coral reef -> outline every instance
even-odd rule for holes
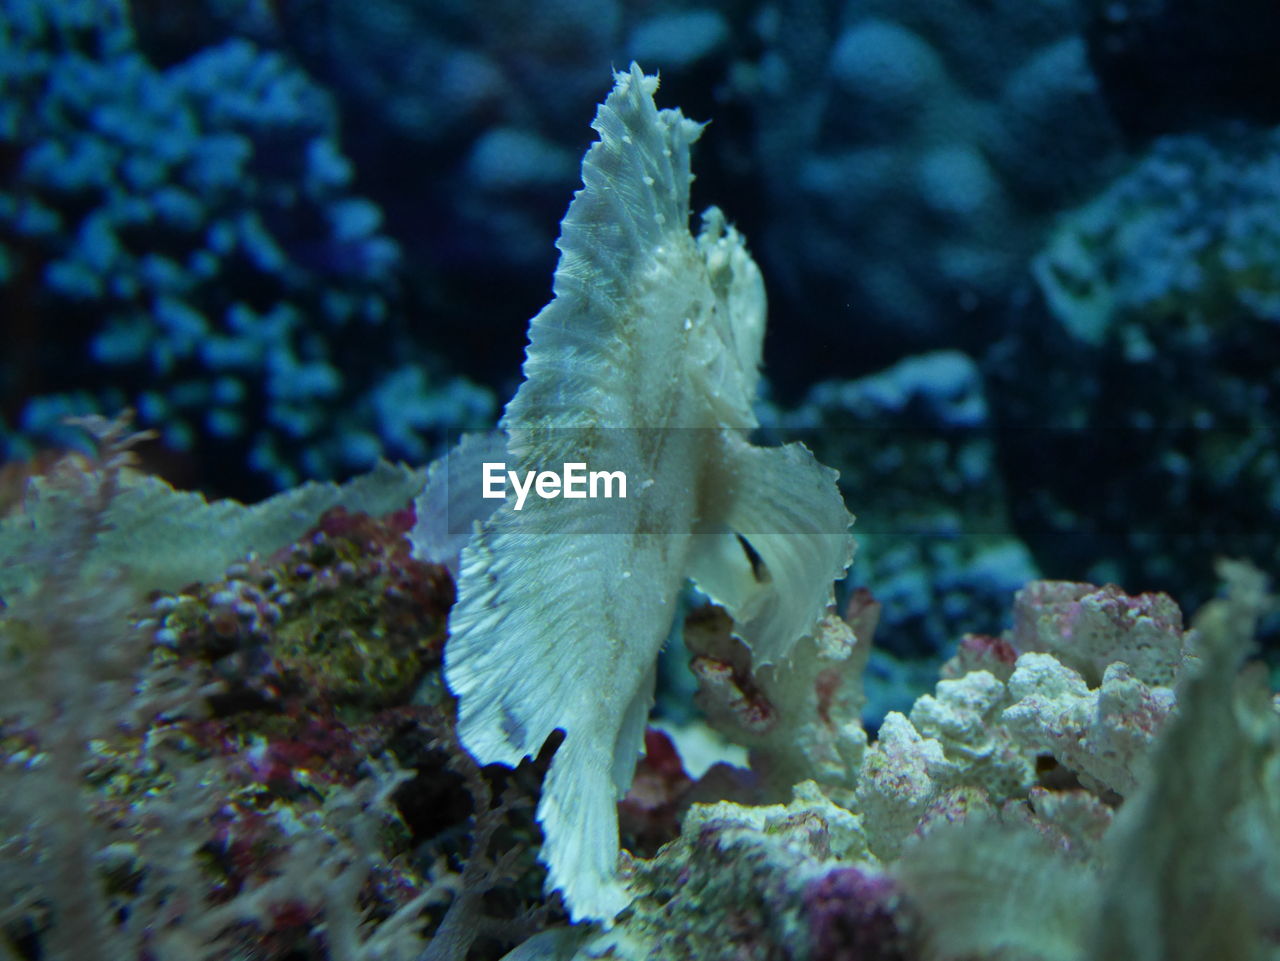
[[[631,884],[641,893],[613,931],[596,937],[580,950],[579,957],[647,958],[657,949],[666,958],[691,958],[726,955],[771,961],[803,952],[813,932],[830,940],[834,913],[818,891],[823,881],[839,865],[865,857],[865,841],[857,818],[828,801],[813,784],[800,784],[788,804],[745,807],[731,803],[695,805],[685,817],[681,837],[652,860],[634,865]]]
[[[695,803],[684,817],[681,838],[628,870],[635,899],[613,928],[560,955],[578,958],[692,958],[724,955],[757,958],[812,957],[907,959],[1028,958],[1261,956],[1279,905],[1270,876],[1274,846],[1274,769],[1280,728],[1259,671],[1236,672],[1260,616],[1275,605],[1256,570],[1226,563],[1227,596],[1203,609],[1192,630],[1183,630],[1178,609],[1163,595],[1128,596],[1113,587],[1038,581],[1018,593],[1013,627],[1001,639],[969,637],[932,695],[921,697],[908,716],[890,713],[875,741],[844,775],[852,788],[803,781],[789,804]],[[1252,838],[1253,852],[1204,828],[1211,809],[1231,813],[1234,839]],[[1213,929],[1172,916],[1201,897],[1222,923]],[[1235,869],[1242,870],[1218,896],[1208,880]],[[732,735],[741,725],[712,710],[707,719]],[[1184,945],[1166,932],[1195,924]],[[727,787],[709,775],[693,791]],[[789,702],[793,725],[802,719],[803,702]],[[826,723],[810,702],[808,724]],[[797,662],[800,676],[815,669]]]
[[[766,961],[1274,961],[1280,939],[1280,700],[1275,693],[1279,604],[1262,572],[1276,567],[1280,174],[1273,8],[1195,0],[606,0],[363,0],[0,0],[0,839],[0,956],[7,961],[686,961],[720,957]],[[544,296],[554,233],[607,69],[633,58],[663,73],[664,91],[711,126],[692,188],[688,155],[703,126],[653,104],[656,81],[633,63],[604,103],[560,240],[553,301],[532,321],[524,376],[500,426],[422,467],[456,426],[492,427],[494,391],[512,388],[518,335]],[[496,503],[468,488],[477,471],[509,459],[521,474],[603,457],[630,476],[632,497]],[[731,202],[761,266],[716,207],[691,231],[688,210],[712,199]],[[859,561],[848,583],[850,517],[842,498],[859,511]],[[773,299],[767,382],[762,378],[766,282]]]
[[[719,765],[693,780],[665,736],[650,731],[636,783],[619,809],[629,845],[619,873],[631,901],[612,926],[572,925],[544,884],[535,807],[560,737],[516,769],[480,768],[460,744],[438,666],[453,586],[445,569],[410,556],[411,510],[401,506],[376,519],[351,505],[404,493],[394,472],[339,490],[290,542],[234,562],[205,582],[154,592],[110,562],[127,532],[108,529],[114,501],[139,488],[127,465],[131,439],[119,424],[88,421],[101,453],[67,459],[33,482],[19,510],[0,522],[4,716],[0,720],[2,942],[16,958],[233,957],[344,959],[493,958],[579,958],[823,957],[896,961],[1018,956],[1033,959],[1258,957],[1280,913],[1274,866],[1279,726],[1264,670],[1239,666],[1261,619],[1276,607],[1261,574],[1242,562],[1219,565],[1228,592],[1199,612],[1189,630],[1169,597],[1068,582],[1034,582],[1018,592],[1004,635],[965,637],[940,680],[906,715],[891,711],[870,744],[859,723],[861,674],[879,610],[866,593],[779,664],[755,664],[720,610],[696,609],[686,630],[708,724],[750,748],[750,771]],[[270,511],[296,518],[303,497],[284,495],[250,512],[240,536],[262,544]],[[152,513],[191,511],[186,495],[149,492]]]

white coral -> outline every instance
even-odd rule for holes
[[[1172,689],[1147,684],[1137,678],[1125,662],[1115,662],[1106,668],[1100,688],[1090,689],[1082,676],[1048,654],[1030,653],[1021,656],[1007,686],[1015,702],[1003,712],[1003,722],[1025,743],[1053,755],[1060,764],[1076,772],[1087,788],[1112,790],[1123,796],[1131,793],[1138,783],[1139,768],[1175,702]]]

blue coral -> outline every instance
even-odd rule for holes
[[[0,24],[0,81],[8,92],[0,123],[0,147],[7,161],[0,187],[0,282],[13,314],[27,318],[43,340],[79,339],[84,348],[70,365],[19,340],[7,354],[5,378],[38,396],[24,405],[4,443],[12,456],[37,443],[60,440],[57,423],[64,413],[131,403],[174,449],[229,444],[276,486],[363,468],[380,454],[423,458],[432,445],[418,433],[485,419],[493,407],[489,395],[460,381],[432,385],[419,367],[396,374],[394,394],[402,399],[406,383],[417,392],[390,412],[379,375],[408,352],[397,288],[398,245],[383,232],[380,207],[352,192],[354,172],[337,141],[337,114],[329,96],[286,58],[241,39],[227,40],[167,69],[157,69],[138,51],[124,5],[117,0],[7,0]]]

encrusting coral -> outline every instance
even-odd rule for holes
[[[212,505],[130,472],[124,426],[89,419],[102,453],[92,458],[69,457],[32,483],[20,508],[1,521],[0,708],[1,953],[27,959],[290,957],[385,961],[420,957],[430,938],[432,958],[493,957],[563,914],[544,895],[533,811],[546,758],[513,771],[481,769],[457,742],[453,706],[437,679],[453,585],[445,569],[410,558],[412,473],[387,469],[344,488],[316,484],[249,509],[232,503]],[[130,498],[144,499],[151,532],[184,530],[181,543],[156,543],[154,552],[173,559],[166,578],[146,559],[125,571],[123,546],[138,543]],[[175,570],[209,569],[233,540],[243,547],[223,573],[167,589]],[[409,695],[434,675],[435,701],[410,706]],[[360,510],[398,503],[378,518]]]

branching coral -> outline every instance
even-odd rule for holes
[[[125,4],[112,0],[16,0],[6,3],[0,35],[0,80],[7,94],[0,139],[6,160],[0,175],[0,278],[7,314],[20,320],[8,329],[2,371],[7,406],[35,394],[0,432],[10,455],[56,436],[65,413],[133,404],[143,422],[160,428],[169,447],[236,450],[258,475],[279,486],[366,468],[384,452],[421,460],[430,452],[419,432],[488,416],[489,397],[464,383],[430,385],[406,336],[396,297],[397,247],[382,230],[380,208],[352,192],[353,169],[338,147],[336,114],[327,94],[285,58],[238,39],[209,48],[165,70],[155,68],[136,47]],[[51,328],[81,349],[53,359],[37,340]]]

